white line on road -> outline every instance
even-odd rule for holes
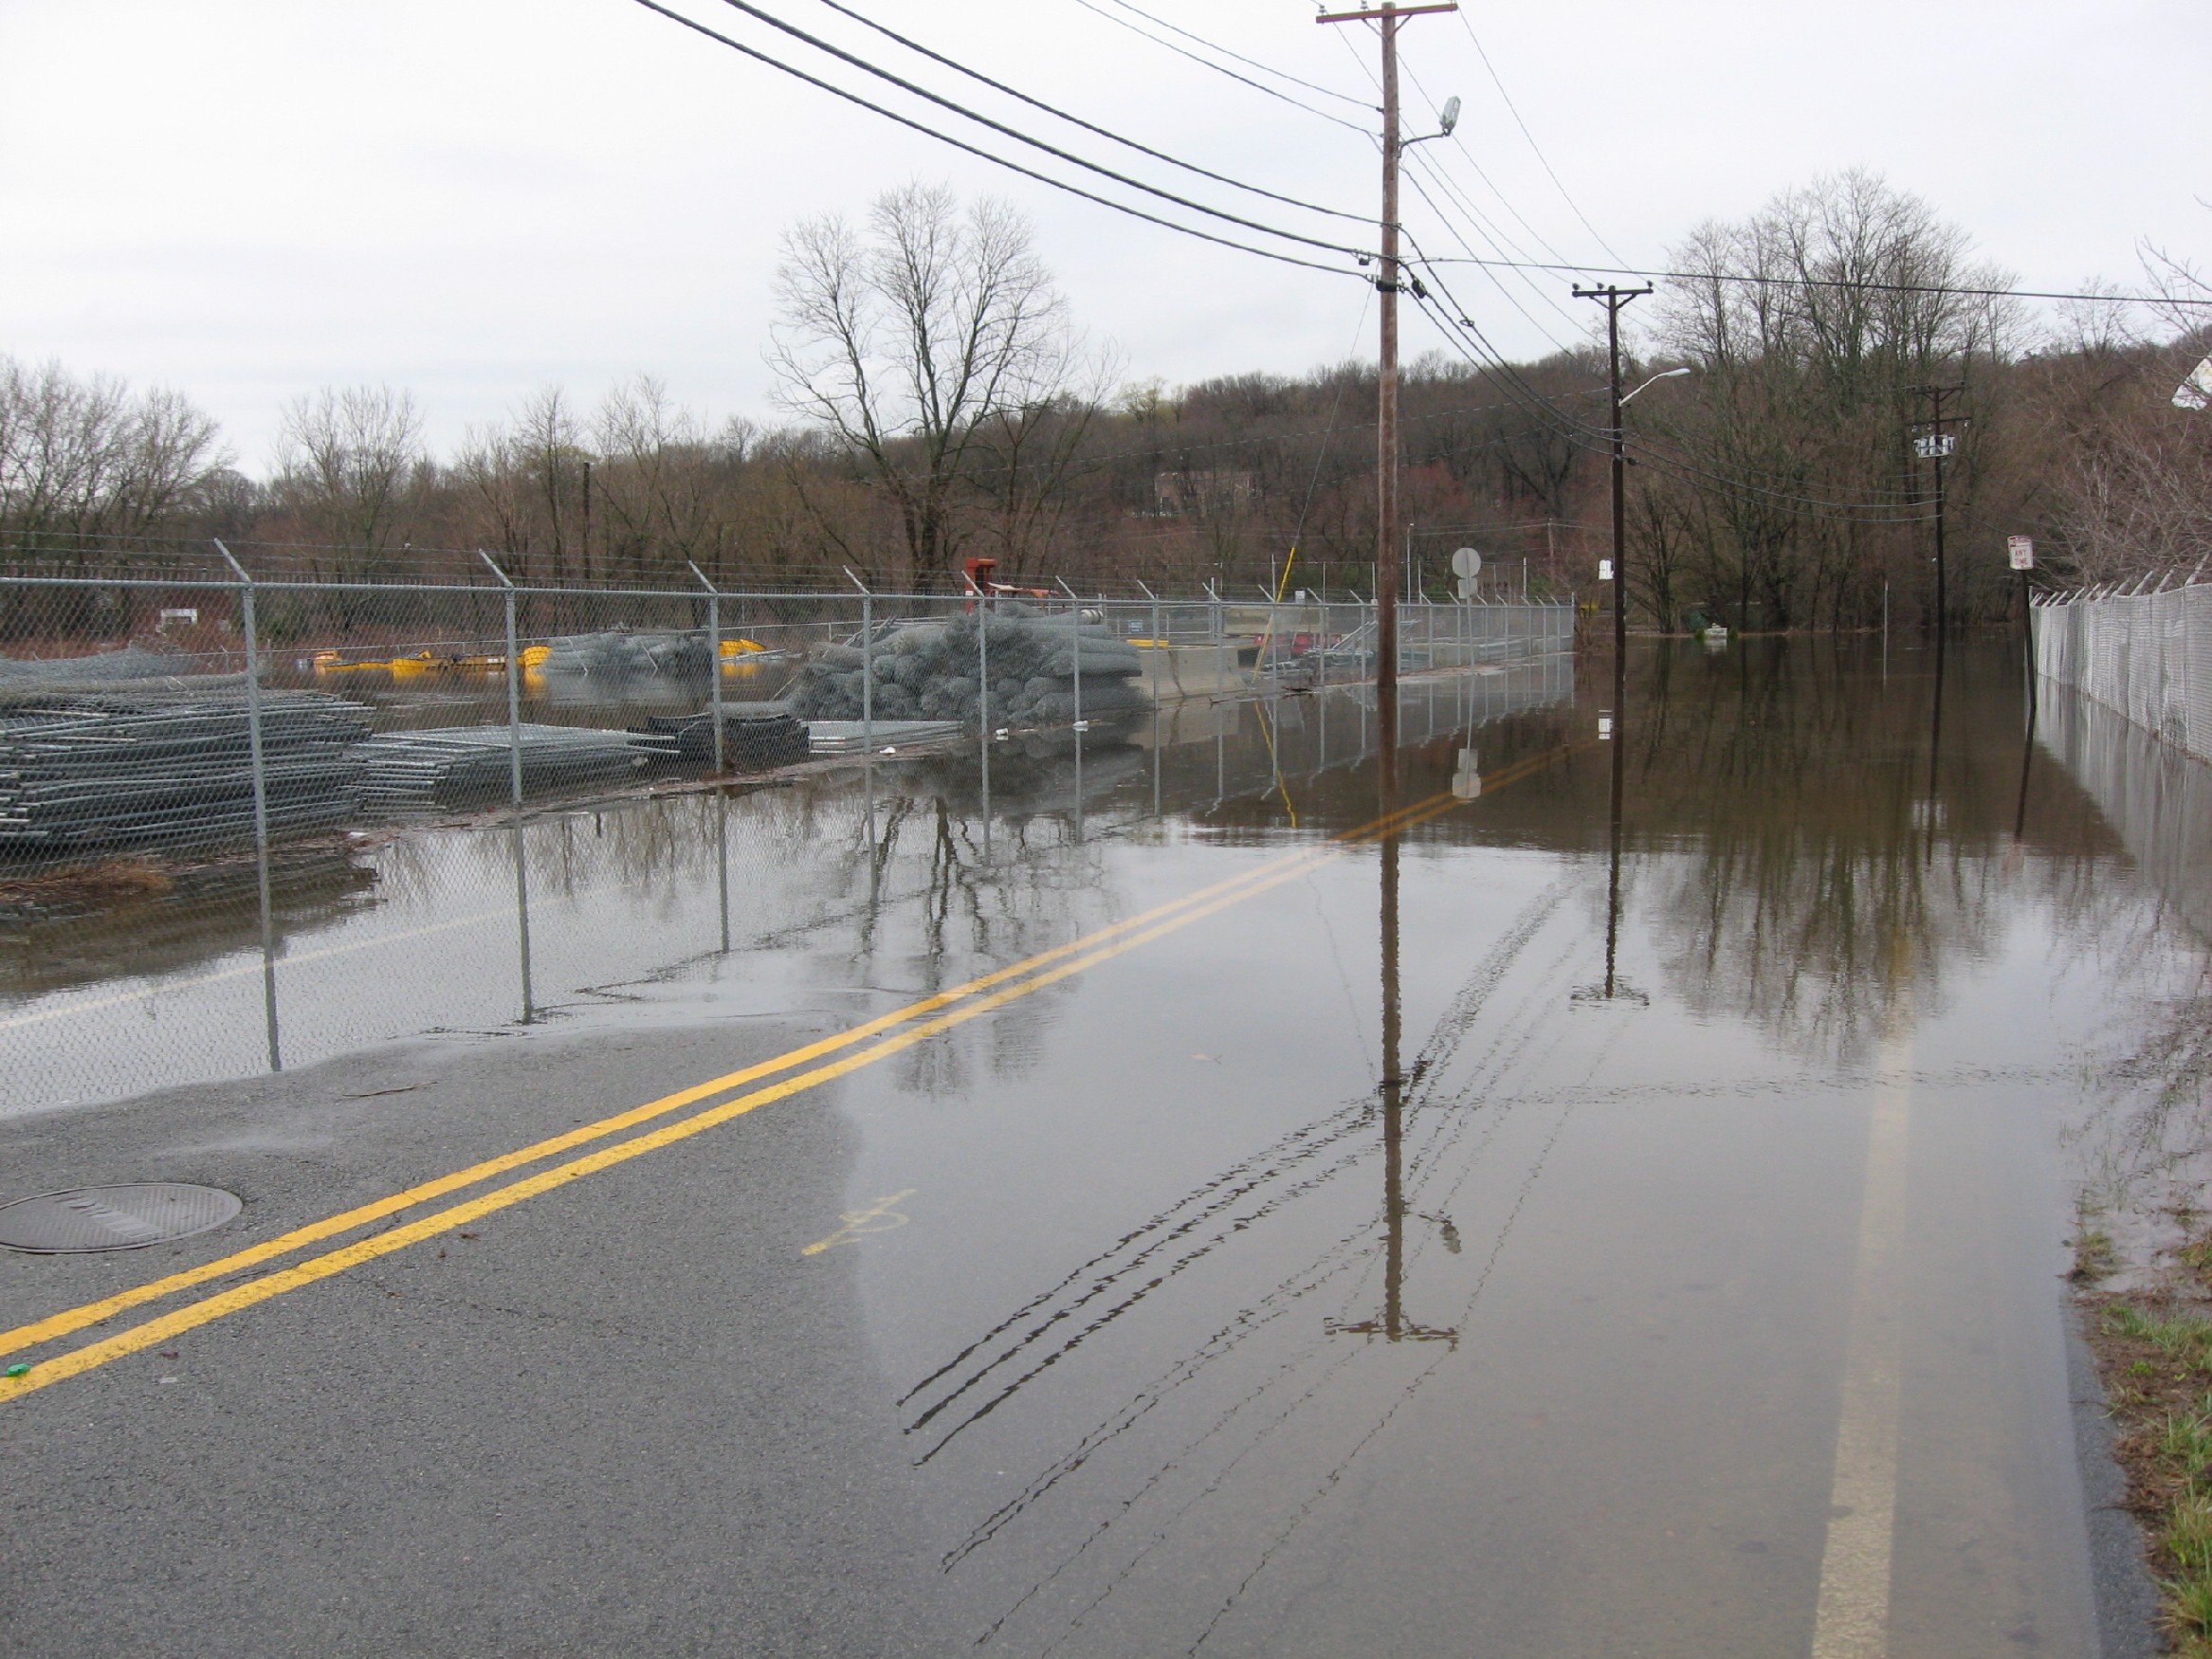
[[[1812,1646],[1813,1659],[1887,1659],[1897,1471],[1912,1045],[1910,1034],[1884,1037],[1868,1145],[1828,1525]]]

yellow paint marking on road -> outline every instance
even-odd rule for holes
[[[1388,832],[1447,797],[1437,796],[1384,815],[1334,839],[1194,891],[1093,933],[782,1054],[278,1235],[236,1252],[0,1334],[0,1355],[20,1351],[100,1323],[115,1315],[256,1266],[649,1121],[715,1095],[822,1057],[1021,975],[1216,894],[1256,881],[1282,867],[1298,871],[1345,847]]]
[[[1813,1659],[1887,1659],[1897,1486],[1912,1047],[1909,1037],[1891,1033],[1883,1038],[1877,1089],[1870,1128],[1827,1535],[1823,1556],[1812,1648]]]
[[[496,1212],[868,1066],[1096,965],[1241,902],[1254,894],[1299,879],[1305,860],[1294,860],[1252,883],[1156,923],[921,1023],[912,1024],[860,1051],[729,1100],[691,1116],[538,1173],[434,1213],[238,1285],[39,1364],[20,1377],[0,1377],[0,1404],[78,1376],[237,1312],[462,1227]],[[1401,829],[1440,814],[1462,803],[1447,795],[1417,816],[1399,815]]]
[[[804,1248],[801,1256],[812,1257],[840,1245],[855,1242],[868,1234],[888,1231],[907,1225],[910,1218],[891,1207],[911,1196],[918,1190],[908,1188],[899,1193],[880,1197],[869,1208],[841,1213],[842,1226],[830,1235]]]
[[[1380,817],[1324,844],[1267,864],[813,1044],[304,1227],[230,1255],[0,1334],[0,1354],[15,1351],[92,1326],[127,1310],[262,1263],[440,1196],[850,1046],[1057,960],[1063,964],[908,1029],[855,1054],[456,1206],[231,1289],[37,1366],[25,1377],[0,1378],[0,1402],[75,1376],[185,1330],[380,1256],[864,1066],[1303,874],[1307,866],[1351,846],[1402,831],[1465,804],[1452,794],[1438,794]],[[1485,789],[1492,792],[1593,745],[1586,741],[1563,746],[1504,769]],[[1064,958],[1124,935],[1069,962]]]

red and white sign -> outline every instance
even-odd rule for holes
[[[2008,537],[2007,543],[2011,570],[2024,572],[2035,568],[2034,542],[2030,537],[2016,535]]]

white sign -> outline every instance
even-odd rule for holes
[[[160,609],[157,625],[164,627],[174,624],[197,625],[199,621],[199,611],[195,608]]]
[[[2208,356],[2197,366],[2172,395],[2171,403],[2178,408],[2194,410],[2212,409],[2212,356]]]
[[[1458,752],[1456,768],[1452,786],[1452,793],[1457,799],[1470,800],[1480,798],[1482,781],[1476,751],[1472,748],[1463,748]]]
[[[1461,547],[1453,553],[1451,562],[1453,574],[1463,580],[1472,580],[1479,575],[1482,566],[1482,557],[1478,551],[1471,547]]]
[[[1921,460],[1947,458],[1954,452],[1956,442],[1955,435],[1949,434],[1921,436],[1914,441],[1915,453]]]
[[[1601,558],[1599,562],[1599,571],[1598,579],[1601,582],[1609,582],[1614,579],[1613,561],[1609,558]]]
[[[2025,572],[2035,569],[2034,543],[2030,537],[2016,535],[2007,538],[2007,541],[2010,568],[2015,571]]]
[[[1473,601],[1478,595],[1478,584],[1471,579],[1465,579],[1456,583],[1456,597],[1462,601]]]
[[[1600,716],[1598,722],[1598,735],[1600,740],[1610,740],[1613,735],[1614,720],[1610,716]]]

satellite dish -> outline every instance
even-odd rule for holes
[[[1461,98],[1454,94],[1448,99],[1439,115],[1439,125],[1442,136],[1449,136],[1456,126],[1461,108]]]
[[[1472,580],[1479,574],[1482,565],[1482,557],[1478,551],[1471,547],[1463,547],[1454,551],[1452,556],[1452,568],[1454,574],[1464,580]]]

